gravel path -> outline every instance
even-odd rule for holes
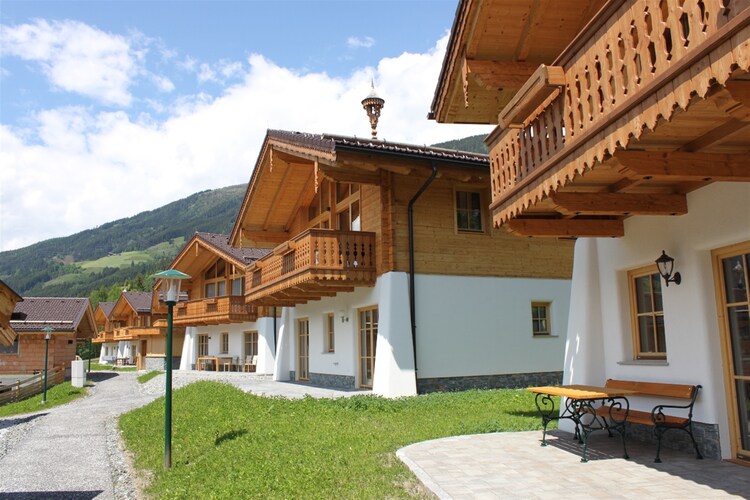
[[[120,414],[148,403],[164,394],[165,376],[160,375],[143,384],[138,384],[136,372],[95,372],[88,375],[95,384],[88,395],[65,405],[51,408],[31,414],[0,419],[0,499],[37,500],[57,499],[74,500],[128,500],[138,498],[131,470],[124,454],[117,426],[117,418]],[[275,382],[266,377],[239,373],[187,372],[174,371],[172,386],[176,389],[198,380],[207,379],[232,384],[245,391],[260,395],[299,398],[309,395],[315,397],[338,397],[355,395],[366,391],[344,391],[314,387],[302,384]]]

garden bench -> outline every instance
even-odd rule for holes
[[[657,404],[650,412],[602,406],[596,410],[597,415],[603,418],[612,418],[623,417],[625,421],[654,427],[654,433],[657,440],[657,449],[655,462],[661,462],[660,455],[661,443],[664,433],[672,428],[685,431],[690,437],[695,450],[697,459],[703,459],[693,434],[692,421],[693,407],[701,385],[672,384],[608,379],[605,384],[606,388],[631,390],[636,392],[638,396],[644,396],[663,397],[688,401],[685,405]]]

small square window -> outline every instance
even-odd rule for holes
[[[483,221],[481,203],[481,197],[479,192],[460,191],[456,191],[456,223],[458,231],[470,231],[483,232]]]
[[[550,312],[550,302],[533,302],[531,306],[532,318],[532,332],[534,336],[551,335]]]

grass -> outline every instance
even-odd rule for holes
[[[91,371],[118,371],[122,372],[131,371],[136,371],[138,367],[132,366],[122,366],[118,367],[110,364],[101,364],[92,360],[91,363]],[[88,369],[88,361],[86,361],[84,365],[85,368]]]
[[[358,396],[333,400],[264,398],[245,393],[231,386],[214,382],[197,382],[174,392],[173,407],[172,470],[163,469],[163,398],[123,415],[119,422],[129,450],[134,452],[137,467],[146,470],[152,480],[147,493],[156,498],[386,498],[426,496],[417,480],[395,455],[396,450],[411,443],[452,435],[540,429],[541,423],[534,406],[532,394],[522,390],[495,390],[432,394],[392,400],[371,396]]]
[[[87,388],[81,388],[73,387],[70,382],[64,382],[48,389],[47,394],[47,401],[45,405],[41,404],[42,398],[42,393],[21,401],[0,406],[0,417],[4,417],[33,412],[64,404],[87,394]]]
[[[165,372],[163,371],[153,370],[155,371],[150,371],[141,375],[138,376],[137,379],[139,383],[143,384],[161,374]]]

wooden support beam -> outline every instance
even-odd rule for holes
[[[750,122],[743,121],[735,118],[731,118],[723,124],[687,143],[679,149],[683,152],[693,152],[700,151],[725,141],[750,126]]]
[[[612,219],[511,219],[505,224],[511,232],[525,236],[564,237],[624,237],[624,226],[622,220]]]
[[[738,155],[678,152],[617,151],[614,156],[622,165],[637,175],[658,180],[692,181],[750,181],[750,163],[744,155]]]
[[[500,113],[498,119],[499,126],[503,128],[521,128],[530,118],[534,118],[537,109],[546,101],[559,93],[559,89],[565,85],[565,73],[563,68],[559,66],[552,66],[540,65]]]
[[[520,88],[528,79],[538,67],[539,63],[464,59],[464,71],[467,77],[470,78],[482,88],[495,91],[507,88]]]
[[[552,193],[550,197],[555,204],[565,213],[593,215],[685,215],[688,210],[686,196],[682,194],[598,193]]]

